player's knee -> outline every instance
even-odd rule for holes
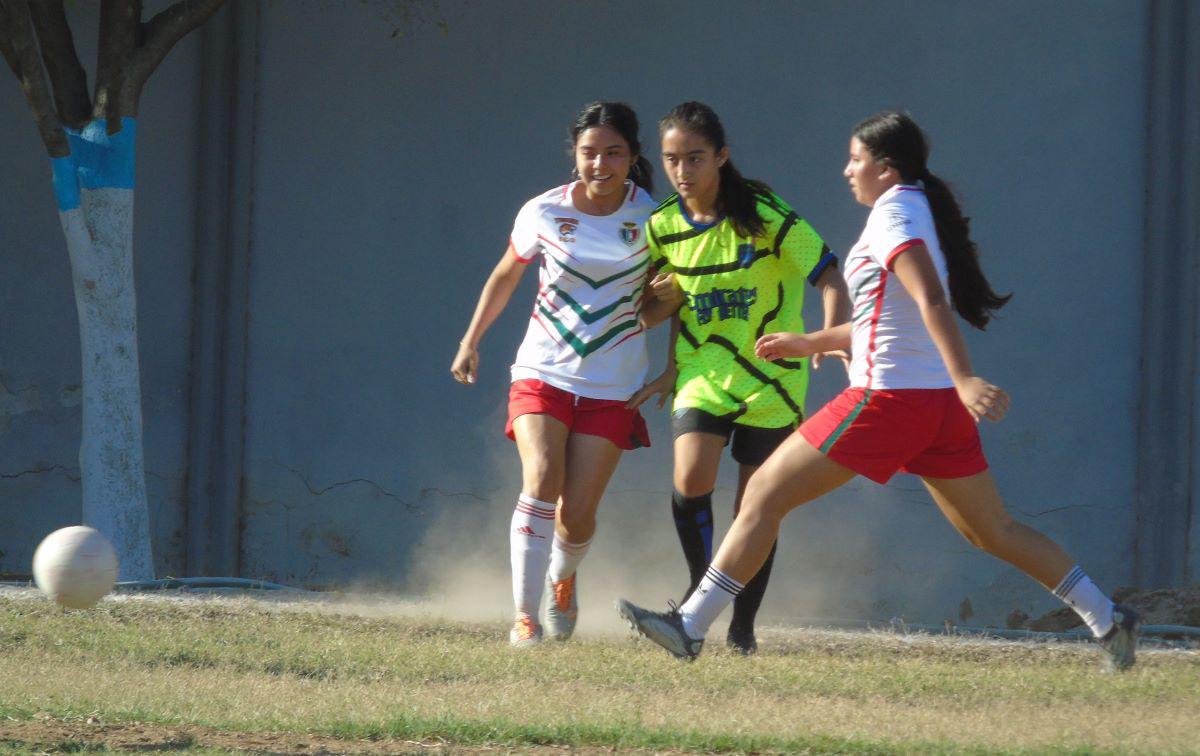
[[[715,486],[715,481],[710,473],[701,471],[697,469],[689,469],[685,470],[677,470],[674,476],[674,482],[675,490],[684,497],[691,498],[703,496],[712,492]]]
[[[560,515],[562,527],[565,532],[567,541],[571,543],[581,543],[590,539],[596,528],[596,521],[594,512],[582,512],[572,511],[567,507],[563,507]]]
[[[564,472],[562,466],[549,460],[539,460],[530,464],[525,465],[523,472],[523,485],[524,493],[542,501],[553,503],[557,501],[562,492]]]
[[[979,548],[989,553],[996,554],[1008,552],[1011,544],[1019,538],[1020,524],[1005,514],[991,519],[972,528],[968,539]]]

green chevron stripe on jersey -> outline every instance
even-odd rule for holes
[[[638,299],[645,284],[639,284],[632,293],[618,299],[609,305],[593,312],[589,312],[565,291],[552,283],[547,289],[555,292],[579,317],[585,323],[589,325],[605,317],[623,304],[632,302]]]
[[[639,322],[636,316],[624,320],[589,342],[585,342],[560,321],[553,312],[538,301],[537,307],[539,312],[551,322],[562,339],[581,357],[586,357],[596,351],[622,332],[639,326]]]
[[[552,259],[565,271],[586,283],[594,289],[598,289],[609,283],[613,282],[632,275],[649,264],[650,257],[645,257],[638,263],[626,269],[598,281],[591,278],[566,264],[557,258],[546,253]]]

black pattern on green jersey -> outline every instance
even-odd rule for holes
[[[681,330],[675,353],[680,372],[674,408],[697,408],[725,418],[735,414],[742,425],[775,428],[794,424],[802,413],[808,378],[807,360],[766,362],[753,355],[754,342],[766,332],[805,330],[801,314],[806,279],[819,271],[828,250],[816,232],[777,196],[760,196],[757,210],[764,221],[764,232],[756,238],[739,236],[727,218],[709,226],[694,226],[682,211],[677,195],[667,199],[652,213],[646,227],[653,269],[673,271],[688,297],[680,312]]]

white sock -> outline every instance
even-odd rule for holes
[[[580,544],[573,544],[562,539],[556,532],[553,541],[552,552],[549,570],[550,581],[557,583],[572,576],[585,556],[590,546],[592,539]]]
[[[1113,603],[1086,575],[1079,566],[1075,566],[1062,580],[1052,593],[1070,606],[1087,625],[1096,637],[1103,637],[1113,627]]]
[[[745,586],[714,567],[710,565],[694,592],[680,609],[684,630],[691,638],[699,640],[705,637],[710,625],[716,618],[734,599]]]
[[[516,612],[537,619],[540,601],[551,553],[551,545],[555,527],[555,504],[544,502],[522,493],[519,497],[512,518],[510,530],[510,547],[514,601]]]

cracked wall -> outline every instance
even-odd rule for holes
[[[1137,361],[1112,354],[1112,344],[1137,344],[1140,301],[1127,261],[1142,235],[1144,9],[1114,0],[1101,3],[1082,28],[1073,10],[1023,2],[965,6],[948,0],[911,7],[885,25],[862,24],[862,10],[839,3],[759,4],[716,26],[723,5],[704,2],[681,17],[666,6],[618,2],[611,12],[632,22],[620,40],[628,56],[580,49],[578,31],[592,21],[585,3],[524,6],[517,20],[504,6],[442,2],[448,34],[429,27],[392,39],[368,11],[263,3],[254,92],[254,149],[245,322],[246,366],[239,555],[242,575],[313,586],[371,586],[441,595],[491,617],[507,613],[507,522],[518,484],[515,451],[500,435],[508,366],[524,328],[534,283],[528,278],[483,344],[481,381],[468,390],[449,380],[448,365],[477,295],[524,200],[566,180],[565,129],[579,105],[594,98],[625,98],[638,109],[652,160],[655,120],[683,98],[705,99],[723,116],[740,169],[771,184],[842,254],[865,220],[840,179],[850,126],[878,108],[906,106],[932,133],[934,169],[958,188],[995,288],[1017,295],[986,333],[967,336],[976,368],[1014,396],[1009,419],[983,428],[985,448],[1014,514],[1058,537],[1109,590],[1130,579]],[[66,523],[77,505],[78,345],[67,269],[47,176],[24,106],[14,88],[0,98],[1,128],[19,159],[0,178],[0,191],[23,199],[0,209],[6,275],[0,282],[0,359],[1,471],[0,495],[0,568],[27,564],[32,534]],[[788,519],[765,612],[774,617],[895,617],[934,622],[971,612],[974,623],[1000,622],[1013,607],[1036,615],[1054,604],[1033,582],[967,545],[946,524],[914,479],[900,476],[887,488],[859,480]],[[137,253],[149,478],[160,573],[181,569],[187,453],[189,247],[193,225],[186,181],[193,174],[194,38],[172,54],[147,91],[140,148]],[[676,594],[686,579],[669,516],[670,460],[666,413],[649,411],[654,448],[627,454],[602,505],[597,543],[581,578],[586,603],[622,592],[655,600]],[[886,65],[845,49],[884,50],[896,36],[913,41],[908,54]],[[715,501],[720,530],[729,524],[732,470],[727,459]],[[815,409],[841,386],[835,371],[814,378],[807,407]],[[719,45],[769,52],[769,56],[695,56],[694,50]],[[1097,164],[1129,189],[1094,179]],[[651,339],[658,364],[663,336]]]
[[[467,390],[451,382],[446,370],[481,285],[501,253],[515,213],[526,198],[566,180],[570,167],[561,150],[567,124],[580,104],[600,96],[626,99],[638,109],[652,160],[655,119],[683,98],[707,99],[724,118],[739,168],[772,184],[841,253],[851,244],[865,219],[840,178],[850,126],[877,108],[908,107],[932,133],[934,169],[958,187],[996,289],[1017,295],[987,333],[968,336],[976,367],[1013,394],[1015,410],[1003,424],[983,428],[986,449],[1014,513],[1064,541],[1105,587],[1129,580],[1137,363],[1111,356],[1112,343],[1137,343],[1139,294],[1129,283],[1128,252],[1141,244],[1143,8],[1109,1],[1082,28],[1070,10],[1014,1],[982,6],[935,1],[863,27],[861,10],[837,3],[755,4],[718,28],[719,5],[682,16],[661,5],[617,4],[612,14],[633,20],[620,39],[624,57],[579,48],[577,33],[591,18],[585,4],[505,7],[442,3],[450,33],[415,31],[400,43],[379,37],[366,16],[265,5],[260,47],[258,185],[255,201],[247,405],[243,568],[247,574],[318,583],[360,580],[397,587],[438,585],[438,573],[478,587],[471,602],[506,612],[506,523],[517,488],[516,455],[500,435],[507,374],[534,293],[529,279],[483,343],[481,382]],[[977,622],[998,621],[1015,606],[1034,614],[1053,605],[1039,587],[959,539],[913,480],[901,477],[888,489],[859,481],[789,519],[766,611],[782,615],[891,617],[931,621],[957,616],[967,599]],[[663,575],[663,590],[684,578],[667,507],[670,484],[665,413],[650,414],[656,447],[626,455],[602,507],[597,546],[583,586],[598,573]],[[886,66],[845,49],[884,50],[897,35],[913,43]],[[720,46],[769,51],[768,58],[694,55],[720,39]],[[810,393],[810,409],[834,393],[837,376],[823,375]],[[1097,164],[1132,187],[1120,193],[1090,178]],[[716,504],[721,527],[728,523],[728,469]],[[421,490],[470,491],[472,498],[425,496]],[[352,54],[337,41],[356,40]]]

